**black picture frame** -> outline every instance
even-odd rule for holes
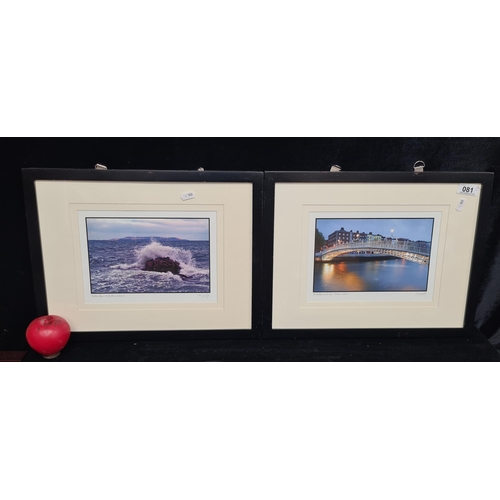
[[[252,288],[251,321],[251,329],[164,330],[96,331],[74,331],[71,336],[76,340],[103,341],[115,340],[216,339],[252,339],[260,336],[262,327],[262,274],[263,181],[263,172],[191,171],[141,170],[121,170],[26,168],[22,169],[27,225],[37,314],[40,316],[48,314],[47,298],[41,241],[41,231],[39,222],[35,183],[42,180],[60,181],[120,182],[133,183],[177,182],[186,183],[250,183],[252,187],[252,271],[251,284]]]
[[[494,174],[489,172],[371,172],[304,172],[270,171],[265,173],[264,200],[264,234],[265,238],[264,257],[264,290],[263,337],[268,338],[341,338],[419,337],[468,337],[475,331],[474,321],[475,309],[477,304],[488,213],[492,194]],[[409,324],[404,328],[296,328],[273,328],[273,304],[275,205],[275,191],[277,183],[363,183],[426,184],[430,183],[469,184],[481,184],[481,197],[479,203],[468,287],[463,328],[416,328]]]

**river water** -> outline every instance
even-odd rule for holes
[[[356,257],[340,257],[327,263],[319,262],[314,262],[314,277],[313,292],[351,292],[404,291],[427,291],[428,265],[423,265],[404,259],[384,257],[380,259]]]

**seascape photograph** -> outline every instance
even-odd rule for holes
[[[171,294],[210,293],[210,218],[140,217],[85,217],[91,294]]]
[[[428,288],[429,267],[434,223],[434,218],[317,218],[315,224],[313,292],[317,293],[326,292],[426,292]]]

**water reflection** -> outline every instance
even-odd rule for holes
[[[314,281],[313,288],[314,292],[340,292],[395,291],[425,291],[427,287],[428,266],[403,259],[365,260],[357,259],[340,258],[328,263],[314,262]]]

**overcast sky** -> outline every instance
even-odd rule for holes
[[[433,219],[402,219],[317,219],[317,228],[327,240],[330,234],[342,227],[348,231],[352,230],[361,232],[377,234],[387,237],[391,237],[391,229],[394,229],[393,238],[405,238],[416,241],[418,240],[431,241],[432,230],[433,226]]]
[[[140,237],[175,237],[183,239],[209,241],[209,219],[152,218],[144,218],[136,219],[126,218],[86,218],[88,239],[91,240],[104,240],[131,236]]]

